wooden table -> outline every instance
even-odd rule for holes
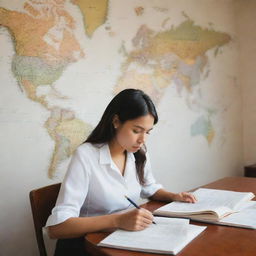
[[[192,224],[207,226],[207,229],[184,248],[181,252],[176,255],[180,256],[252,256],[256,256],[256,230],[216,225],[197,222],[192,221]],[[164,255],[162,254],[157,254],[137,252],[132,251],[99,247],[96,245],[110,233],[102,233],[101,232],[88,234],[85,238],[85,243],[86,249],[92,256],[127,256]],[[256,194],[256,178],[238,177],[227,177],[201,187],[208,188],[223,189],[244,192],[252,192]],[[165,203],[154,201],[150,201],[142,206],[149,210],[153,211],[163,205]]]

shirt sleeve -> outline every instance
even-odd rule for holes
[[[157,183],[156,182],[154,177],[152,173],[151,165],[150,161],[149,156],[150,155],[146,154],[146,163],[144,169],[144,175],[145,183],[142,187],[141,193],[140,194],[141,198],[147,198],[153,195],[157,191],[162,188],[162,185]]]
[[[81,153],[78,148],[72,157],[71,161],[64,179],[62,183],[55,207],[53,208],[52,212],[47,221],[46,227],[58,224],[63,222],[71,217],[79,217],[80,210],[84,202],[88,192],[90,172],[89,167]]]

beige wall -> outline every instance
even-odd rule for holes
[[[237,25],[240,50],[240,61],[239,65],[241,88],[242,86],[243,111],[243,138],[244,160],[244,165],[255,164],[256,162],[256,21],[255,17],[256,11],[256,0],[241,0],[235,1],[236,19]]]
[[[111,5],[108,22],[116,33],[113,37],[103,25],[90,39],[84,35],[82,17],[80,12],[70,4],[66,7],[76,18],[78,27],[75,33],[79,34],[80,42],[86,53],[86,58],[68,67],[55,85],[64,96],[69,95],[70,99],[59,102],[52,100],[52,104],[57,104],[74,110],[80,118],[92,125],[96,124],[109,100],[113,97],[112,90],[121,72],[120,68],[125,58],[118,52],[124,40],[128,49],[132,47],[131,41],[140,25],[145,23],[152,29],[157,31],[172,25],[176,26],[185,20],[184,12],[198,25],[227,33],[232,37],[231,42],[220,49],[219,54],[215,55],[215,48],[206,52],[208,64],[198,86],[203,97],[199,104],[212,107],[216,113],[212,119],[216,133],[213,141],[210,145],[203,136],[191,136],[189,127],[201,113],[189,109],[186,103],[184,91],[182,95],[178,94],[174,83],[168,87],[158,106],[160,120],[149,138],[148,145],[154,173],[158,181],[168,189],[176,192],[193,188],[226,176],[242,176],[244,163],[248,164],[256,161],[256,138],[255,134],[256,120],[256,107],[255,102],[256,92],[255,79],[256,73],[255,47],[256,43],[255,20],[256,1],[208,0],[146,0],[142,1],[132,0],[110,0]],[[15,54],[9,31],[0,27],[0,127],[1,131],[0,164],[0,256],[33,256],[38,255],[28,196],[31,189],[61,181],[69,160],[64,161],[59,167],[57,177],[51,181],[47,176],[47,170],[55,144],[43,126],[50,113],[37,103],[30,100],[20,89],[11,71],[12,56]],[[20,0],[7,1],[0,0],[0,6],[20,11],[23,5]],[[144,16],[136,16],[133,8],[139,5],[144,5],[146,9]],[[237,46],[240,41],[240,50]]]

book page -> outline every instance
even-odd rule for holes
[[[198,200],[200,202],[204,203],[210,207],[224,207],[228,208],[232,210],[235,210],[236,208],[241,202],[250,200],[254,197],[253,193],[249,192],[239,192],[224,190],[200,188],[193,193]]]
[[[155,252],[162,253],[175,253],[180,250],[190,241],[207,227],[202,227],[191,225],[189,225],[189,220],[183,219],[177,219],[163,218],[155,217],[154,219],[157,224],[153,224],[149,227],[141,231],[131,231],[117,230],[102,241],[98,245],[102,246],[120,248],[139,251]]]
[[[208,189],[201,188],[193,192],[198,201],[195,203],[173,202],[157,209],[154,213],[162,212],[164,211],[174,213],[185,213],[189,214],[196,213],[209,212],[211,211],[216,212],[219,217],[223,216],[225,213],[229,213],[235,211],[238,206],[245,200],[249,200],[253,197],[253,193],[238,192],[222,190]]]
[[[229,224],[235,226],[251,228],[256,229],[256,201],[250,201],[241,205],[240,211],[236,213],[234,213],[224,218],[219,222]]]

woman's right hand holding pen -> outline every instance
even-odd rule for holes
[[[153,216],[151,212],[143,208],[139,208],[141,209],[134,209],[124,213],[118,214],[117,214],[116,218],[117,216],[116,222],[117,220],[117,227],[121,229],[133,231],[137,231],[142,230],[146,228],[150,225],[151,225],[153,220]]]

